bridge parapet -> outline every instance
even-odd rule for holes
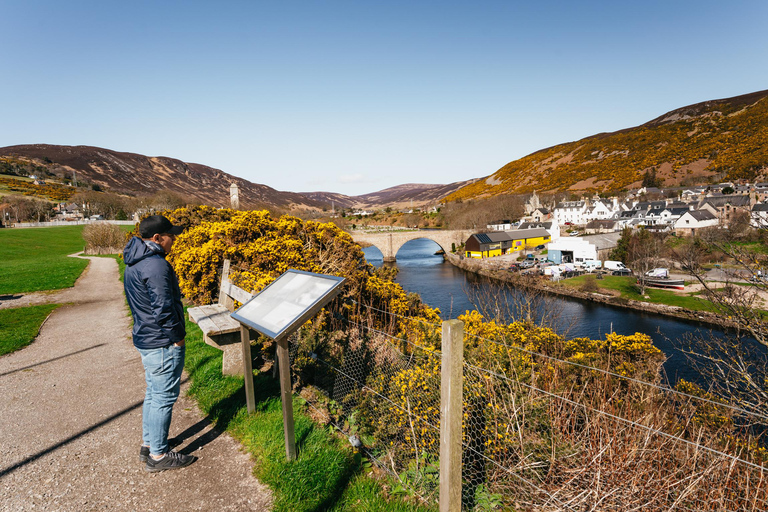
[[[385,262],[392,262],[396,261],[396,254],[402,246],[409,241],[422,238],[430,239],[435,242],[446,252],[450,252],[453,243],[458,246],[464,243],[472,233],[470,230],[419,230],[417,231],[410,231],[379,233],[367,233],[355,232],[351,233],[354,241],[358,243],[366,243],[377,247],[382,253]]]

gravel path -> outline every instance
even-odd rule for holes
[[[251,475],[251,459],[232,438],[213,429],[198,411],[193,401],[184,397],[186,384],[174,409],[171,435],[184,439],[178,450],[198,456],[199,460],[185,469],[151,474],[137,461],[141,437],[141,408],[145,387],[141,360],[130,339],[130,318],[119,281],[116,261],[109,258],[90,258],[89,266],[72,289],[54,293],[30,294],[15,300],[4,301],[0,307],[15,307],[46,302],[68,302],[49,317],[34,344],[0,359],[0,511],[87,511],[94,510],[143,511],[195,510],[228,511],[270,510],[271,493]]]

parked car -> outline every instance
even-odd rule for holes
[[[532,267],[535,266],[535,262],[532,260],[527,260],[527,259],[523,261],[519,265],[521,269],[527,269]]]
[[[526,255],[526,260],[535,260],[535,255],[531,253],[530,253]]]
[[[572,231],[570,234],[570,236],[578,236],[581,234],[577,231]]]
[[[632,273],[631,269],[625,268],[619,268],[621,269],[616,269],[612,271],[612,275],[621,276],[631,275]]]
[[[541,244],[543,245],[539,245],[535,247],[535,250],[541,250],[545,249],[545,245]]]

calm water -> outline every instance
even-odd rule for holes
[[[558,325],[560,332],[567,327],[568,338],[579,337],[602,338],[611,331],[627,335],[639,332],[650,335],[655,345],[669,357],[664,369],[672,382],[681,377],[690,380],[698,380],[697,375],[688,365],[684,357],[675,348],[672,340],[680,339],[688,333],[709,334],[710,328],[695,323],[577,300],[554,298],[547,298],[547,309],[559,317]],[[489,290],[502,290],[499,284],[482,281],[473,274],[465,272],[444,261],[442,255],[433,255],[440,247],[429,239],[419,239],[406,243],[396,255],[399,272],[396,280],[406,291],[418,293],[426,304],[439,308],[444,319],[455,318],[467,310],[484,310],[476,305]],[[383,263],[381,252],[372,246],[364,250],[368,262],[379,267]],[[712,332],[722,335],[721,331]]]

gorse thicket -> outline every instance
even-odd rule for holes
[[[532,500],[536,497],[510,477],[510,470],[550,492],[575,493],[594,484],[572,476],[590,467],[588,474],[618,474],[630,458],[634,479],[679,482],[692,466],[689,452],[669,445],[664,438],[653,439],[605,416],[585,414],[590,410],[602,410],[654,428],[668,429],[681,439],[706,440],[714,446],[762,464],[765,455],[753,438],[738,430],[717,405],[705,414],[695,405],[678,403],[659,390],[641,383],[659,384],[664,356],[646,334],[607,335],[603,341],[580,338],[568,340],[551,329],[525,321],[506,323],[489,320],[474,310],[458,317],[465,322],[463,436],[465,451],[465,484],[474,486],[474,499]],[[393,272],[366,264],[361,248],[335,224],[306,221],[287,215],[275,218],[265,211],[240,211],[202,206],[163,212],[171,221],[187,228],[178,238],[169,259],[178,273],[183,294],[197,304],[215,301],[222,262],[230,259],[232,280],[242,288],[260,290],[289,268],[347,277],[342,293],[298,333],[293,360],[294,390],[301,393],[341,377],[337,369],[344,368],[346,383],[314,405],[326,409],[324,416],[360,435],[368,454],[401,473],[398,478],[413,492],[431,500],[435,493],[440,414],[440,313],[392,281]],[[635,488],[626,488],[627,478],[615,477],[616,492],[607,490],[611,503],[652,499]],[[256,342],[256,353],[268,354],[270,342],[262,338]],[[676,497],[649,487],[660,504]],[[709,485],[690,492],[691,499],[713,491]],[[752,475],[738,470],[728,478],[749,481]],[[685,383],[688,394],[702,393],[695,385]],[[349,385],[353,373],[359,384]],[[546,397],[563,397],[564,402]]]

